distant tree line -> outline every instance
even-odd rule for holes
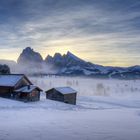
[[[0,63],[0,74],[10,74],[10,70],[9,66],[4,64],[5,65],[1,65]]]

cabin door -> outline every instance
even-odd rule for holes
[[[19,97],[21,100],[27,99],[27,94],[25,93],[21,93]]]

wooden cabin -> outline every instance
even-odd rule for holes
[[[40,95],[40,91],[43,91],[37,87],[33,86],[32,82],[23,74],[8,74],[6,75],[0,75],[0,97],[10,98],[15,99],[19,99],[20,101],[20,97],[22,100],[22,95],[19,94],[23,94],[22,91],[23,89],[24,94],[29,95],[27,96],[26,95],[26,100],[30,99],[28,97],[29,96],[36,92],[36,94],[39,94],[35,96],[39,96],[38,97],[38,98],[32,100],[39,100],[38,99],[39,99]],[[28,89],[26,88],[31,88],[28,90],[24,90],[26,91],[28,92],[24,92],[23,88],[24,89]]]
[[[42,90],[40,88],[33,85],[29,85],[22,87],[19,89],[15,90],[15,94],[14,95],[15,97],[14,98],[18,100],[25,101],[23,102],[34,101],[39,101],[40,99],[40,93]]]
[[[76,105],[76,100],[77,92],[73,89],[69,87],[56,87],[58,88],[53,88],[47,91],[46,92],[46,98],[49,99],[58,101],[70,104]]]

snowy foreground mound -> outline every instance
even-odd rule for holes
[[[40,102],[26,103],[0,98],[0,140],[28,140],[30,139],[39,140],[91,140],[140,140],[140,98],[135,98],[131,99],[127,97],[127,98],[100,97],[94,96],[96,97],[80,96],[78,97],[78,101],[76,106],[49,100],[47,101],[43,95]]]
[[[53,87],[64,86],[69,86],[73,88],[78,91],[77,106],[70,105],[59,102],[48,100],[45,99],[45,95],[41,95],[41,100],[38,102],[24,103],[17,101],[0,98],[0,140],[140,140],[140,80],[133,81],[107,80],[99,80],[87,78],[69,77],[31,77],[32,82],[43,89],[43,90],[47,90]]]

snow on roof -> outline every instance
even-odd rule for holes
[[[20,79],[23,78],[24,75],[14,75],[10,74],[12,75],[8,74],[10,75],[0,75],[0,86],[8,86],[12,87],[15,86]]]
[[[78,91],[76,91],[70,87],[55,87],[57,88],[53,88],[63,94],[65,94],[76,93]]]
[[[38,88],[40,90],[42,89],[40,89],[37,87],[33,85],[28,85],[30,86],[25,86],[19,89],[15,90],[15,92],[23,92],[27,93],[31,92],[35,89]]]

